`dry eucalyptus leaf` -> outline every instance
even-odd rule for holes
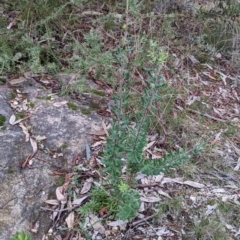
[[[187,57],[190,59],[193,64],[199,64],[200,62],[194,57],[196,56],[190,55]]]
[[[37,143],[34,139],[30,137],[30,142],[33,149],[33,153],[36,153],[38,149],[37,147]]]
[[[68,228],[72,229],[74,225],[74,212],[71,212],[65,220],[67,224]]]
[[[166,193],[160,189],[158,191],[159,194],[164,196],[170,199],[171,199],[171,198],[168,193]]]
[[[238,159],[237,165],[235,166],[234,171],[238,171],[240,168],[240,156]]]
[[[88,192],[91,188],[93,180],[93,178],[90,178],[86,180],[84,184],[82,189],[81,190],[80,194],[84,194]]]
[[[154,181],[157,182],[161,182],[164,176],[163,172],[162,174],[161,174],[154,176]]]
[[[217,207],[219,205],[215,204],[213,205],[207,205],[207,209],[205,213],[205,216],[207,216],[211,214]]]
[[[161,199],[157,197],[151,196],[147,197],[140,197],[140,199],[143,203],[144,202],[152,203],[161,201]]]
[[[145,151],[151,147],[155,144],[155,141],[151,141],[153,142],[148,143],[146,147],[144,147],[143,151]]]
[[[145,210],[145,206],[144,202],[141,202],[140,206],[138,210],[139,213],[142,212],[146,211]]]
[[[98,130],[100,131],[89,132],[90,135],[94,135],[99,136],[106,135],[106,132],[103,130]]]
[[[113,227],[118,227],[118,226],[122,229],[120,230],[125,230],[121,228],[123,227],[126,228],[126,224],[127,226],[128,221],[118,220],[117,221],[113,221],[108,223],[107,225]]]
[[[14,125],[16,120],[16,116],[14,114],[10,117],[9,122],[11,125]]]
[[[161,185],[165,184],[166,183],[176,183],[183,184],[183,183],[181,178],[163,178],[162,183],[161,181]]]
[[[59,205],[59,201],[55,199],[50,199],[48,200],[47,200],[44,202],[50,205]]]
[[[78,199],[74,199],[72,203],[74,205],[81,205],[81,204],[85,199],[89,197],[90,196],[85,196],[83,197]]]
[[[196,188],[203,188],[206,186],[204,184],[196,183],[198,182],[188,181],[184,181],[183,184]]]
[[[30,136],[28,130],[23,124],[24,123],[19,123],[19,125],[22,129],[23,132],[26,136],[26,140],[24,141],[28,142],[30,138]]]
[[[41,141],[45,140],[46,138],[46,136],[39,136],[39,135],[35,137],[36,141],[40,142]]]
[[[104,234],[105,233],[105,229],[103,225],[101,224],[100,219],[96,216],[92,214],[89,214],[90,222],[90,223],[95,231],[97,231],[101,234]]]
[[[63,191],[64,190],[62,186],[58,187],[56,190],[56,194],[57,200],[61,202],[62,203],[66,203],[67,201],[66,202],[66,197],[64,196]]]
[[[26,78],[22,77],[21,77],[17,79],[13,79],[9,81],[9,83],[11,86],[15,86],[20,84],[26,81]]]
[[[99,141],[95,142],[95,143],[91,145],[91,148],[95,148],[104,144],[104,141]]]
[[[107,136],[109,136],[108,132],[107,127],[104,121],[102,121],[102,126]]]
[[[58,107],[60,107],[67,104],[67,101],[61,101],[63,102],[59,102],[53,103],[53,106]]]

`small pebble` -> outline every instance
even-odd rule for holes
[[[112,227],[112,232],[116,232],[119,231],[118,227],[116,226],[114,227]]]

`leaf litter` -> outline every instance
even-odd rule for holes
[[[154,237],[158,239],[178,237],[181,238],[187,234],[185,221],[181,221],[178,210],[172,210],[158,215],[158,208],[170,201],[169,206],[171,210],[171,202],[175,199],[181,199],[182,214],[184,214],[186,219],[194,219],[196,228],[199,222],[206,217],[212,218],[216,217],[220,219],[221,224],[236,238],[240,236],[240,231],[234,222],[229,222],[221,212],[220,210],[222,204],[234,204],[239,208],[240,204],[239,199],[240,195],[239,190],[239,179],[234,172],[238,174],[240,167],[240,152],[239,148],[240,138],[236,135],[232,138],[226,138],[224,134],[227,130],[220,129],[220,131],[214,133],[209,141],[213,148],[211,154],[214,157],[221,157],[233,171],[230,173],[218,170],[206,171],[198,171],[198,176],[195,180],[181,176],[171,177],[161,173],[155,176],[149,176],[139,173],[136,178],[138,183],[137,187],[140,194],[141,205],[136,218],[131,221],[122,221],[118,220],[114,221],[108,219],[108,215],[103,213],[98,216],[91,214],[84,219],[86,223],[83,228],[87,233],[94,237],[101,236],[105,239],[118,239],[123,236],[143,236]],[[70,232],[75,228],[76,221],[79,217],[77,210],[79,206],[83,205],[90,198],[89,193],[93,185],[97,185],[99,180],[98,168],[104,166],[98,153],[101,152],[106,141],[110,124],[102,122],[102,129],[94,132],[90,132],[94,139],[93,143],[86,145],[86,160],[84,166],[77,162],[75,166],[77,166],[83,171],[85,176],[82,181],[82,187],[73,185],[73,197],[70,197],[66,190],[73,180],[75,173],[68,177],[68,181],[56,189],[56,199],[50,199],[45,202],[49,207],[43,207],[43,210],[52,211],[53,228],[51,228],[50,233],[57,226],[64,226],[68,228]],[[239,91],[228,88],[227,77],[223,74],[219,74],[223,77],[222,85],[219,84],[213,88],[210,81],[201,81],[204,93],[209,97],[208,108],[209,113],[204,113],[190,109],[192,114],[191,118],[194,120],[194,115],[201,115],[214,121],[219,122],[229,121],[233,124],[239,124],[239,103],[235,103],[239,100]],[[14,125],[19,124],[26,137],[26,141],[29,141],[32,146],[32,152],[21,165],[24,168],[32,165],[32,160],[38,148],[38,142],[47,139],[43,136],[31,136],[29,129],[24,122],[35,110],[30,107],[25,95],[18,89],[16,98],[11,100],[10,104],[17,113],[23,111],[27,113],[25,118],[17,120],[15,113],[9,120],[10,124]],[[167,151],[165,149],[156,147],[160,136],[156,135],[148,135],[148,142],[144,150],[153,159],[160,156]],[[196,102],[202,102],[201,96],[192,94],[184,100],[186,105],[189,109]],[[203,74],[213,81],[216,81],[212,74]],[[65,101],[57,103],[55,107],[60,107],[66,104]],[[215,179],[221,182],[220,187],[214,183]],[[212,201],[214,204],[207,204]],[[158,220],[153,220],[158,216]],[[169,218],[176,219],[170,221]],[[196,209],[202,209],[197,212]],[[102,223],[103,219],[106,224]],[[201,73],[199,77],[201,80]],[[159,223],[161,227],[157,226]]]

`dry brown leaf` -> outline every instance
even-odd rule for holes
[[[209,216],[217,207],[219,205],[215,204],[213,205],[207,205],[207,209],[205,213],[205,216]]]
[[[192,95],[188,97],[186,101],[186,105],[189,106],[195,102],[196,101],[200,102],[199,101],[201,100],[200,96],[196,96]]]
[[[139,214],[140,213],[145,211],[145,206],[144,202],[141,202],[140,206],[138,210]]]
[[[57,200],[64,204],[67,202],[66,199],[65,194],[63,194],[64,188],[61,186],[56,189],[56,194]]]
[[[26,81],[26,78],[22,77],[21,77],[17,79],[13,79],[9,81],[9,83],[11,86],[15,86],[20,84]]]
[[[104,206],[106,207],[103,207],[103,208],[98,211],[100,212],[98,212],[100,217],[104,216],[108,211],[108,207]]]
[[[39,135],[35,137],[36,141],[39,142],[40,142],[46,139],[46,136],[41,136]]]
[[[74,225],[74,212],[71,212],[65,220],[67,224],[68,228],[72,229]]]
[[[92,214],[89,214],[90,222],[90,223],[94,229],[94,230],[99,232],[101,234],[105,234],[105,229],[103,225],[101,224],[100,219],[96,216]]]
[[[190,59],[193,64],[199,64],[200,62],[194,57],[196,56],[190,55],[187,57]]]
[[[157,182],[161,182],[164,176],[163,172],[162,174],[156,175],[153,177],[154,181]]]
[[[26,136],[26,140],[24,141],[28,142],[30,138],[30,136],[28,130],[23,124],[24,123],[19,123],[19,125],[22,129],[23,132]]]
[[[59,201],[55,199],[50,199],[48,200],[47,200],[44,202],[50,205],[59,205]]]
[[[240,168],[240,156],[238,159],[237,165],[235,166],[234,171],[238,171]]]
[[[148,143],[146,147],[143,148],[143,151],[145,151],[154,145],[156,141],[151,141],[153,142]]]
[[[108,132],[107,127],[104,121],[102,121],[102,125],[103,129],[107,136],[109,136]]]
[[[166,193],[160,189],[158,191],[159,194],[164,196],[170,199],[171,199],[170,195],[167,193]]]
[[[67,101],[61,101],[63,102],[59,102],[53,103],[54,108],[55,107],[60,107],[67,104]]]
[[[32,229],[31,227],[30,231],[33,233],[37,233],[40,225],[38,220],[34,225]]]
[[[89,197],[90,196],[85,196],[83,197],[78,199],[74,199],[72,203],[74,205],[81,205],[81,204],[85,199]]]
[[[14,114],[10,117],[9,122],[11,125],[14,125],[16,120],[16,116]]]
[[[147,197],[140,197],[140,200],[144,202],[152,203],[161,201],[161,199],[157,197],[153,196],[149,196]]]
[[[183,184],[196,188],[204,188],[205,186],[206,185],[202,184],[192,181],[184,181]]]
[[[93,180],[93,178],[90,178],[86,180],[84,184],[82,189],[81,190],[80,194],[84,194],[88,192],[91,188]]]
[[[118,220],[117,221],[113,221],[108,223],[107,225],[113,227],[120,227],[121,230],[125,230],[127,225],[128,221]]]
[[[91,135],[101,136],[106,135],[106,132],[104,130],[101,130],[92,132],[88,133]]]
[[[176,183],[183,184],[183,183],[181,178],[163,178],[162,183],[161,181],[161,185],[165,184],[166,183]]]
[[[36,153],[38,149],[37,147],[37,143],[34,139],[30,137],[30,142],[33,149],[33,153]]]
[[[95,142],[95,143],[91,145],[91,148],[95,148],[104,144],[106,142],[104,141],[99,141]]]

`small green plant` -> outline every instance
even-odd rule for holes
[[[155,102],[161,100],[158,89],[165,85],[164,80],[160,74],[161,68],[167,57],[167,53],[163,49],[159,49],[158,44],[150,40],[148,49],[149,67],[145,69],[145,73],[148,77],[146,81],[147,85],[141,98],[142,107],[142,111],[135,113],[127,113],[129,104],[129,85],[131,82],[127,59],[129,54],[131,53],[131,49],[123,48],[118,48],[115,55],[116,61],[121,69],[122,74],[117,93],[112,97],[115,103],[112,109],[114,116],[106,145],[103,152],[103,162],[106,166],[103,174],[107,174],[108,180],[104,186],[103,193],[111,199],[111,213],[114,213],[116,218],[124,220],[133,218],[135,216],[140,204],[138,191],[134,189],[135,185],[135,177],[138,171],[150,175],[159,174],[159,172],[165,172],[174,166],[178,166],[189,159],[190,153],[183,149],[178,149],[175,151],[171,151],[160,159],[153,160],[144,158],[143,154],[143,150],[147,143],[147,135],[150,117],[149,112],[155,110]],[[97,203],[100,201],[96,195],[92,194],[92,197],[89,203],[81,208],[83,212],[94,211],[98,208]],[[122,175],[122,168],[126,166],[126,173],[124,179]],[[107,207],[109,207],[106,202]]]
[[[6,117],[4,115],[0,114],[0,126],[4,126],[5,120],[6,122]]]
[[[93,75],[96,79],[100,78],[109,83],[115,83],[116,76],[115,75],[115,69],[113,68],[114,60],[111,50],[102,52],[103,44],[101,35],[98,31],[91,29],[88,33],[84,35],[84,43],[82,44],[76,41],[72,46],[73,48],[73,56],[69,62],[73,69],[77,69],[81,71],[80,80],[81,82],[89,72],[89,70],[92,70]]]
[[[5,84],[6,83],[6,79],[4,78],[0,78],[0,84]]]
[[[25,117],[24,113],[22,112],[18,112],[20,113],[17,113],[16,117],[17,119],[21,119]]]
[[[78,106],[72,103],[68,102],[67,104],[68,108],[73,109],[71,110],[76,111],[78,107],[76,107]]]
[[[91,199],[86,204],[79,208],[78,212],[83,215],[84,215],[90,212],[95,213],[97,213],[102,209],[106,207],[107,207],[109,212],[111,213],[115,213],[117,206],[117,202],[115,198],[111,196],[102,188],[98,187],[95,187],[91,190],[90,195]]]
[[[9,239],[11,240],[31,240],[30,234],[29,236],[25,231],[21,231],[23,232],[17,232],[14,236]]]
[[[32,102],[30,102],[29,105],[31,108],[34,108],[35,104]]]

